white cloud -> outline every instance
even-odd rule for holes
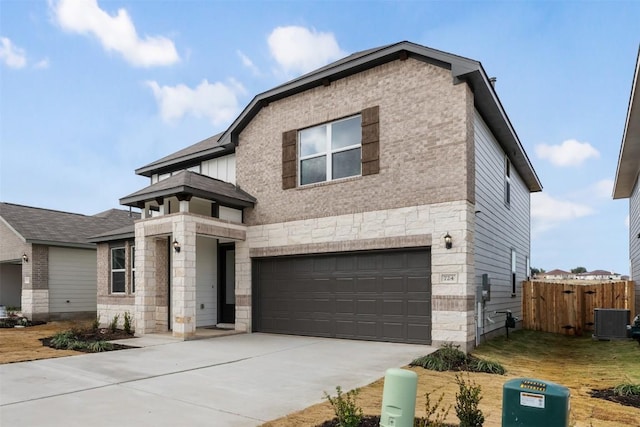
[[[49,59],[47,58],[45,58],[33,65],[34,68],[39,69],[45,69],[49,68],[50,64]]]
[[[116,15],[112,16],[100,8],[96,0],[61,0],[51,5],[57,23],[65,30],[82,34],[91,34],[99,40],[105,50],[119,52],[131,65],[143,67],[170,65],[179,61],[180,59],[173,42],[168,38],[161,36],[147,36],[140,38],[130,17],[125,9],[119,9]]]
[[[538,232],[554,228],[562,223],[593,214],[594,210],[589,206],[565,200],[556,199],[545,193],[534,193],[531,197],[531,212],[532,226],[533,230]]]
[[[598,158],[600,154],[592,145],[587,142],[580,142],[573,139],[563,141],[560,145],[554,145],[540,144],[535,147],[535,152],[539,158],[549,160],[553,164],[560,167],[571,166],[579,166],[585,161],[590,158]]]
[[[237,54],[240,58],[242,62],[243,66],[244,66],[250,70],[253,74],[257,76],[261,74],[258,68],[249,57],[239,50],[237,50]]]
[[[614,181],[610,179],[603,179],[594,184],[593,189],[593,194],[599,197],[606,198],[611,198],[613,191]]]
[[[238,102],[237,95],[245,93],[244,87],[238,82],[232,79],[227,84],[219,82],[209,83],[206,79],[193,89],[183,84],[172,86],[161,86],[155,81],[145,82],[152,90],[159,106],[161,117],[168,122],[172,122],[188,114],[199,118],[204,117],[209,118],[214,124],[218,124],[230,121],[235,117],[238,111]]]
[[[325,65],[346,55],[344,51],[340,48],[332,32],[318,32],[314,29],[297,26],[276,27],[268,37],[268,43],[271,54],[285,73],[304,73]]]
[[[4,37],[0,37],[0,59],[3,63],[9,67],[18,69],[23,68],[27,63],[25,50],[20,48],[13,44],[9,38]]]

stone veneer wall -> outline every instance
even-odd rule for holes
[[[446,342],[453,342],[468,350],[473,347],[475,338],[474,308],[473,231],[474,205],[464,201],[457,201],[376,211],[294,221],[248,227],[246,242],[236,242],[236,329],[251,331],[251,258],[256,257],[359,250],[431,246],[432,270],[432,342],[436,346]],[[443,237],[448,232],[453,237],[453,249],[446,250]],[[443,275],[448,275],[447,280],[443,282]]]
[[[121,242],[99,243],[97,246],[97,315],[100,321],[101,326],[107,326],[117,314],[119,318],[118,324],[121,328],[124,321],[123,316],[126,311],[133,317],[135,312],[134,295],[130,293],[131,285],[128,267],[126,271],[125,288],[128,292],[124,294],[111,294],[110,290],[111,272],[111,255],[110,251],[112,247],[125,247],[125,264],[128,266],[130,261],[130,249],[132,245],[132,241],[119,241]]]

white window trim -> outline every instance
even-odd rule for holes
[[[331,146],[333,124],[353,119],[362,116],[359,114],[352,116],[311,127],[299,130],[298,133],[298,152],[301,153],[301,145],[300,134],[304,131],[325,126],[326,126],[325,151],[305,156],[298,155],[297,166],[299,171],[298,176],[298,186],[304,186],[318,184],[324,182],[329,182],[353,177],[354,176],[361,176],[362,172],[362,168],[360,174],[347,177],[333,179],[333,165],[332,158],[333,154],[360,148],[362,147],[362,142],[337,149],[332,149]],[[306,184],[302,184],[302,161],[325,156],[326,160],[326,180]]]
[[[511,248],[511,278],[511,296],[515,296],[517,292],[517,254],[515,248]]]
[[[130,264],[130,286],[131,294],[135,294],[135,270],[136,272],[135,263],[135,245],[131,245],[130,248],[130,255],[129,257],[130,261],[129,266]]]
[[[505,154],[504,159],[505,160],[504,167],[504,177],[505,183],[504,198],[504,202],[507,207],[510,207],[511,203],[511,198],[512,194],[511,187],[511,173],[512,165],[508,157]]]
[[[122,247],[114,247],[110,248],[110,293],[119,295],[126,294],[126,249],[123,245]],[[121,269],[113,269],[113,257],[114,251],[120,249],[125,251],[125,268]],[[114,281],[113,278],[113,273],[117,273],[121,272],[125,274],[125,290],[121,292],[113,290]]]

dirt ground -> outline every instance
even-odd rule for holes
[[[23,328],[0,328],[0,364],[12,363],[26,361],[51,358],[63,357],[72,355],[83,354],[79,352],[68,350],[58,350],[43,346],[40,339],[51,336],[58,332],[69,329],[79,323],[68,321],[62,322],[52,322],[42,325]]]
[[[638,382],[640,378],[640,349],[638,349],[637,364],[627,361],[616,363],[619,346],[625,345],[626,351],[635,351],[638,346],[635,342],[626,343],[592,343],[600,348],[600,353],[608,352],[609,358],[603,362],[601,356],[591,358],[588,349],[590,339],[581,342],[586,349],[576,353],[536,355],[536,351],[528,347],[518,348],[519,343],[515,343],[506,356],[497,357],[496,353],[491,353],[491,359],[500,362],[507,370],[507,375],[496,375],[470,372],[469,377],[482,387],[480,407],[485,417],[484,427],[501,427],[503,384],[512,378],[539,378],[567,386],[571,394],[571,410],[570,425],[577,427],[619,427],[624,425],[640,427],[640,409],[590,397],[591,390],[612,387],[623,382]],[[443,404],[452,406],[446,422],[459,424],[455,411],[455,397],[458,390],[453,372],[436,372],[417,367],[413,368],[406,367],[419,375],[416,417],[425,416],[425,392],[430,392],[432,405],[444,392]],[[265,423],[262,427],[285,427],[316,426],[334,417],[331,407],[326,401],[279,419]],[[381,379],[360,389],[358,402],[366,415],[380,415],[384,381]],[[475,354],[480,357],[486,357],[480,348]],[[334,396],[336,390],[325,390]]]

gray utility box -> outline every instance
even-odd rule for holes
[[[594,311],[594,315],[595,331],[593,337],[597,339],[605,340],[618,339],[627,339],[627,327],[630,323],[630,310],[626,309],[614,309],[596,308]]]

